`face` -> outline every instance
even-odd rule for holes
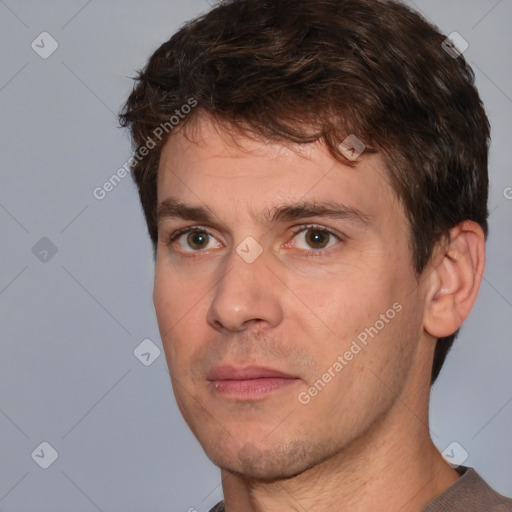
[[[333,158],[323,144],[283,145],[241,137],[235,144],[229,134],[205,116],[194,119],[193,130],[172,135],[162,152],[158,178],[159,229],[154,290],[154,304],[177,403],[189,426],[212,461],[225,469],[258,478],[275,478],[295,475],[342,452],[393,409],[397,394],[408,385],[408,375],[422,330],[422,295],[411,264],[406,217],[386,178],[386,171],[379,155],[361,155],[355,167],[347,167]]]

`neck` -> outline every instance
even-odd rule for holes
[[[394,406],[385,416],[376,421],[369,431],[329,459],[293,477],[269,482],[249,480],[241,475],[222,470],[224,497],[226,512],[267,512],[282,511],[335,512],[361,512],[371,510],[383,512],[417,512],[458,479],[458,473],[447,464],[431,441],[428,428],[428,393],[426,398],[417,396],[399,397]]]

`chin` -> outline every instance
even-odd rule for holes
[[[291,478],[300,474],[322,461],[319,457],[319,450],[312,447],[302,440],[288,441],[278,446],[258,446],[250,442],[245,443],[238,451],[226,450],[221,446],[217,446],[212,450],[205,451],[214,464],[223,470],[239,475],[245,479],[263,481],[273,481]]]

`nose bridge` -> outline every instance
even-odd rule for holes
[[[259,245],[255,240],[248,237],[232,250],[229,256],[226,267],[226,272],[217,285],[207,315],[208,322],[217,329],[236,331],[244,330],[254,321],[271,326],[277,325],[282,319],[282,308],[272,278],[272,274],[267,267],[268,259]]]

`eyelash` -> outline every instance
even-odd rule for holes
[[[216,238],[208,231],[208,229],[202,226],[192,226],[190,227],[182,228],[172,233],[168,238],[166,242],[167,247],[171,247],[173,244],[180,236],[194,232],[206,233],[210,237]],[[324,226],[312,224],[298,226],[293,232],[292,240],[294,238],[303,231],[312,230],[316,230],[327,233],[340,241],[344,241],[344,237],[336,232]],[[324,249],[299,250],[307,256],[317,256],[329,254],[330,248]],[[207,251],[187,251],[188,257],[198,256],[202,253]]]

